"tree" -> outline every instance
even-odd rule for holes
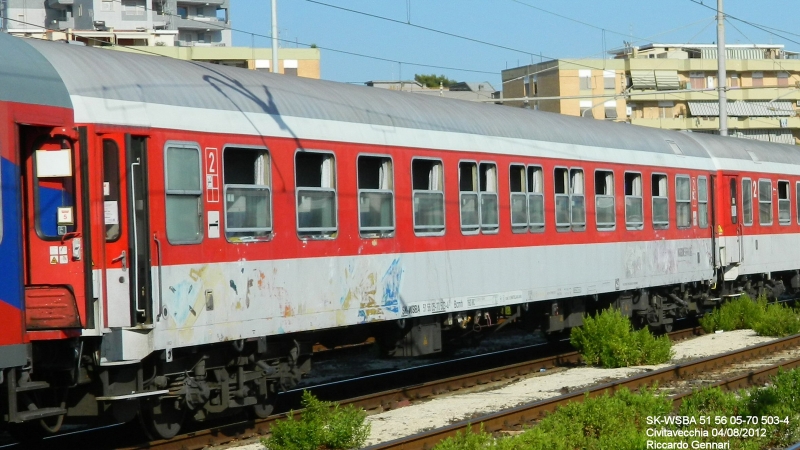
[[[432,74],[428,75],[424,74],[416,74],[414,77],[415,80],[426,87],[431,88],[438,88],[440,84],[444,87],[448,87],[454,84],[458,82],[448,78],[444,75],[438,75]]]

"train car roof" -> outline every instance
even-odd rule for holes
[[[669,141],[675,142],[683,155],[703,158],[749,160],[800,165],[800,152],[794,146],[657,129],[573,117],[551,113],[404,93],[369,87],[267,73],[206,63],[183,61],[165,57],[108,50],[33,39],[20,39],[0,34],[0,60],[21,62],[0,69],[0,99],[28,96],[28,102],[68,106],[70,98],[87,98],[128,102],[145,105],[162,105],[272,116],[279,122],[282,116],[421,130],[436,131],[648,152],[675,156],[676,150]],[[150,117],[138,117],[137,126],[144,118],[153,127],[163,127]],[[129,114],[148,116],[148,108],[141,108]],[[205,119],[202,113],[191,119],[198,122]],[[82,102],[72,101],[77,110]]]
[[[4,33],[0,33],[0,101],[70,108],[72,106],[69,93],[59,74],[43,55],[33,49],[26,40],[14,38]]]
[[[675,154],[667,139],[676,142],[686,156],[708,157],[703,148],[682,133],[641,128],[623,124],[569,117],[564,115],[455,100],[414,95],[369,87],[280,75],[205,63],[183,61],[164,57],[69,45],[62,43],[27,39],[26,44],[32,47],[54,66],[70,95],[195,108],[337,121],[425,130],[450,132],[670,154]],[[7,39],[0,41],[2,48]]]

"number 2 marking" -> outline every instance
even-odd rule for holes
[[[211,150],[208,154],[209,165],[208,168],[208,173],[212,174],[216,173],[215,166],[215,152]]]

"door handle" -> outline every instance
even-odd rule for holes
[[[121,261],[122,263],[122,269],[126,271],[127,265],[127,259],[126,252],[124,249],[119,256],[111,260],[113,261],[110,262],[115,263]]]

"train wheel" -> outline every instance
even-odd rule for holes
[[[272,415],[275,409],[276,399],[276,395],[271,396],[266,398],[260,398],[258,403],[255,405],[253,405],[253,414],[259,419],[264,419]]]
[[[178,434],[181,428],[186,412],[177,405],[177,399],[173,398],[164,398],[162,399],[151,399],[142,403],[142,408],[140,414],[141,421],[147,435],[152,439],[170,439]]]

